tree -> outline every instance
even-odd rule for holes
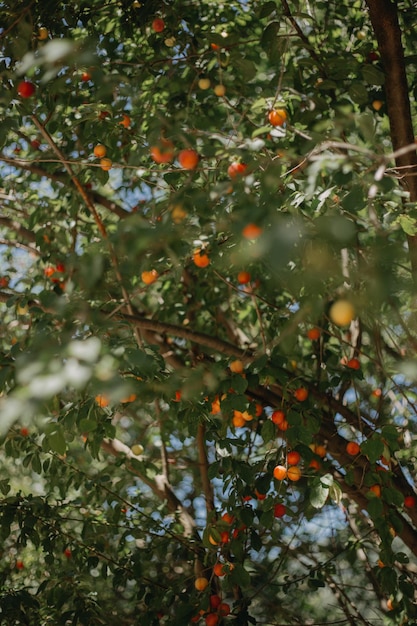
[[[292,624],[416,624],[417,513],[415,487],[416,384],[417,184],[412,105],[416,94],[413,3],[382,0],[327,2],[231,0],[227,3],[170,1],[40,2],[1,2],[1,175],[1,465],[1,623],[8,624]]]

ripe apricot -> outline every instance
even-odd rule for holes
[[[125,128],[129,128],[131,124],[131,119],[129,115],[125,114],[123,114],[122,119],[119,123],[121,125],[125,127]]]
[[[110,402],[109,397],[104,394],[97,394],[99,395],[95,396],[95,400],[99,407],[103,408],[108,406]]]
[[[221,519],[225,522],[229,524],[231,524],[234,522],[235,518],[234,516],[227,512],[223,514]]]
[[[251,276],[249,272],[245,271],[240,271],[237,276],[237,280],[239,284],[246,284],[250,282],[251,278]]]
[[[295,451],[290,451],[287,455],[287,461],[288,465],[296,465],[300,462],[301,458],[301,456],[298,451],[293,450]]]
[[[269,121],[271,125],[277,127],[282,126],[286,123],[287,119],[287,112],[283,109],[273,109],[269,112],[268,117]]]
[[[108,158],[105,157],[100,160],[100,165],[101,169],[105,171],[109,171],[112,167],[112,161]]]
[[[216,576],[221,577],[225,575],[225,567],[223,563],[217,562],[213,567],[213,572]]]
[[[308,330],[307,335],[307,336],[310,340],[315,341],[319,339],[321,334],[319,329],[317,328],[312,328]]]
[[[49,34],[48,29],[45,27],[40,27],[38,30],[38,39],[41,41],[43,41],[47,39]]]
[[[207,587],[209,583],[208,579],[204,577],[197,577],[195,580],[195,588],[199,591],[204,591]]]
[[[221,412],[220,400],[218,396],[216,396],[211,405],[211,409],[210,413],[213,415],[215,415]]]
[[[285,466],[281,465],[277,465],[274,469],[273,471],[273,475],[275,479],[280,481],[284,480],[287,476],[287,469]]]
[[[170,141],[162,137],[159,144],[151,147],[150,152],[152,158],[155,162],[159,164],[172,162],[174,158],[174,144]]]
[[[180,163],[181,167],[188,170],[192,170],[196,168],[199,162],[199,156],[197,152],[193,149],[183,149],[178,155],[178,162]]]
[[[284,411],[280,410],[277,410],[273,412],[271,416],[271,419],[275,424],[280,425],[285,419],[285,415]]]
[[[97,158],[101,158],[106,156],[107,150],[105,146],[101,144],[97,144],[94,148],[93,152],[94,154]]]
[[[300,480],[301,476],[301,469],[296,465],[292,465],[294,466],[289,467],[287,471],[287,475],[288,479],[292,481],[296,481]]]
[[[242,413],[238,411],[235,411],[233,416],[232,419],[232,423],[234,427],[238,428],[243,427],[246,423],[245,419],[243,417]]]
[[[214,91],[215,95],[219,97],[223,97],[225,95],[226,91],[226,87],[222,84],[219,84],[214,87]]]
[[[202,90],[206,90],[210,88],[211,84],[211,82],[209,78],[200,78],[198,82],[198,87]]]
[[[235,359],[237,360],[232,361],[229,366],[230,370],[234,373],[241,373],[244,371],[244,367],[243,362],[239,359]]]
[[[303,387],[298,387],[294,392],[294,397],[300,402],[304,402],[308,397],[309,393],[307,389]]]
[[[242,232],[242,236],[247,239],[256,239],[260,236],[262,232],[262,228],[257,225],[253,223],[249,223],[243,228]]]
[[[325,446],[319,444],[314,446],[314,451],[319,457],[324,458],[326,455],[327,451]]]
[[[141,278],[143,282],[147,285],[149,285],[153,283],[157,280],[159,275],[157,271],[153,269],[149,271],[143,271],[141,274]]]
[[[318,470],[322,467],[321,466],[320,462],[316,459],[312,459],[309,464],[309,467],[313,469],[314,470]]]
[[[196,266],[200,268],[204,268],[208,266],[210,264],[210,260],[208,256],[205,252],[200,249],[194,251],[193,257],[193,261]]]
[[[415,496],[411,495],[409,495],[404,498],[404,506],[407,508],[414,508],[416,504],[416,500]]]
[[[228,603],[221,602],[218,608],[219,615],[223,617],[224,617],[230,614],[230,607]]]
[[[384,103],[383,101],[379,100],[374,100],[372,103],[372,108],[373,106],[374,110],[378,111],[383,107]]]
[[[370,487],[370,491],[374,493],[376,497],[381,497],[381,487],[379,484],[375,484]]]
[[[331,307],[329,312],[329,316],[331,321],[338,326],[345,326],[349,324],[354,319],[355,315],[355,310],[351,302],[345,299],[340,299],[333,303]]]
[[[348,442],[346,446],[346,451],[349,455],[353,456],[357,456],[360,452],[360,447],[358,443],[356,442],[350,441],[352,442]]]

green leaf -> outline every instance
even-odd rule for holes
[[[397,217],[396,221],[400,226],[403,231],[408,235],[413,236],[417,233],[417,220],[408,215],[404,214]]]
[[[61,430],[57,430],[46,437],[47,444],[52,451],[60,455],[65,455],[67,447],[65,438]]]
[[[329,495],[329,488],[323,485],[319,478],[313,481],[310,491],[309,495],[309,499],[311,504],[314,508],[319,509],[323,507],[326,502]]]
[[[366,455],[371,463],[375,463],[380,458],[384,451],[384,444],[380,439],[376,437],[371,438],[366,440],[361,443],[361,450],[362,454]]]

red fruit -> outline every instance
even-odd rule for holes
[[[224,617],[230,614],[230,607],[227,603],[223,603],[223,602],[219,605],[218,609],[219,615]]]
[[[24,437],[27,437],[29,434],[29,429],[25,427],[22,427],[20,431],[20,435]]]
[[[153,28],[154,32],[159,33],[163,31],[165,27],[165,23],[163,19],[159,18],[155,18],[152,23],[152,30]]]
[[[320,337],[320,330],[317,328],[312,328],[308,330],[307,335],[310,340],[315,341],[319,339]]]
[[[219,616],[217,614],[213,613],[208,613],[205,618],[206,626],[215,626],[217,625],[219,620]]]
[[[346,364],[347,367],[351,369],[358,370],[360,369],[361,365],[360,366],[360,362],[357,358],[353,358],[349,360],[348,361]]]
[[[238,273],[237,280],[239,284],[246,284],[250,282],[251,278],[251,276],[249,272],[245,271],[242,271]]]
[[[81,76],[81,81],[86,82],[90,81],[92,77],[90,73],[88,72],[83,72]]]
[[[17,88],[18,93],[20,97],[24,98],[28,98],[34,95],[36,88],[34,84],[32,82],[28,81],[24,81],[20,82]]]
[[[215,594],[211,595],[209,600],[211,609],[216,610],[219,606],[221,603],[221,598],[219,595]]]
[[[16,569],[22,570],[24,568],[24,564],[23,561],[19,560],[17,560],[15,565],[16,567]]]
[[[301,458],[301,455],[296,451],[292,451],[288,453],[287,457],[287,461],[288,465],[296,465],[300,462]]]
[[[41,145],[39,141],[35,139],[30,142],[31,147],[36,150],[40,148],[40,144]]]
[[[64,554],[66,558],[70,559],[72,557],[72,553],[70,548],[66,548],[64,551]]]
[[[230,178],[234,178],[239,175],[243,175],[247,169],[247,165],[243,163],[237,162],[232,162],[229,166],[227,171]]]
[[[221,539],[220,540],[221,543],[224,544],[229,543],[230,540],[229,533],[228,531],[222,531],[220,534]]]
[[[302,386],[294,391],[294,397],[300,402],[301,402],[305,401],[308,397],[308,390]]]
[[[56,271],[61,273],[65,272],[65,267],[63,263],[57,263],[56,267]]]
[[[49,266],[44,269],[44,273],[45,277],[52,277],[55,272],[55,268],[51,266]]]
[[[0,288],[3,288],[8,286],[9,285],[9,281],[8,277],[0,277]]]
[[[178,155],[178,160],[182,168],[189,170],[192,170],[196,168],[199,162],[199,155],[195,150],[191,149],[183,149]]]
[[[408,508],[414,508],[416,504],[416,500],[415,496],[411,495],[404,497],[404,506]]]
[[[276,518],[280,518],[284,516],[286,512],[286,507],[284,504],[280,503],[279,503],[274,506],[274,515]]]
[[[227,523],[230,524],[232,524],[234,521],[234,516],[227,512],[222,515],[222,520]]]
[[[287,114],[285,110],[283,109],[273,109],[269,112],[268,116],[269,122],[274,126],[283,126],[285,123],[287,119]]]

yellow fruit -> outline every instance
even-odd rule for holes
[[[331,321],[338,326],[345,326],[349,324],[354,319],[355,315],[355,310],[351,302],[345,299],[340,299],[335,302],[331,307],[329,312],[329,316]]]
[[[383,106],[383,101],[379,100],[374,100],[372,103],[372,108],[373,106],[374,110],[379,111]]]
[[[49,34],[48,31],[49,30],[45,27],[40,27],[38,31],[38,39],[41,41],[43,41],[47,39]]]
[[[211,84],[211,82],[209,78],[200,78],[198,82],[198,87],[202,90],[206,90],[210,88]]]
[[[214,91],[215,95],[220,97],[224,96],[226,92],[226,88],[224,85],[220,84],[219,84],[214,87]]]
[[[195,579],[195,588],[199,591],[204,591],[207,587],[209,583],[208,579],[204,577],[199,577]]]
[[[229,366],[231,371],[234,373],[242,373],[244,370],[244,366],[241,360],[237,359],[237,360],[232,361]]]
[[[131,450],[134,455],[139,456],[143,453],[144,449],[142,445],[140,444],[136,444],[131,447]]]
[[[187,213],[183,208],[181,205],[176,205],[172,208],[171,212],[171,216],[174,223],[177,224],[181,223],[187,215]]]

